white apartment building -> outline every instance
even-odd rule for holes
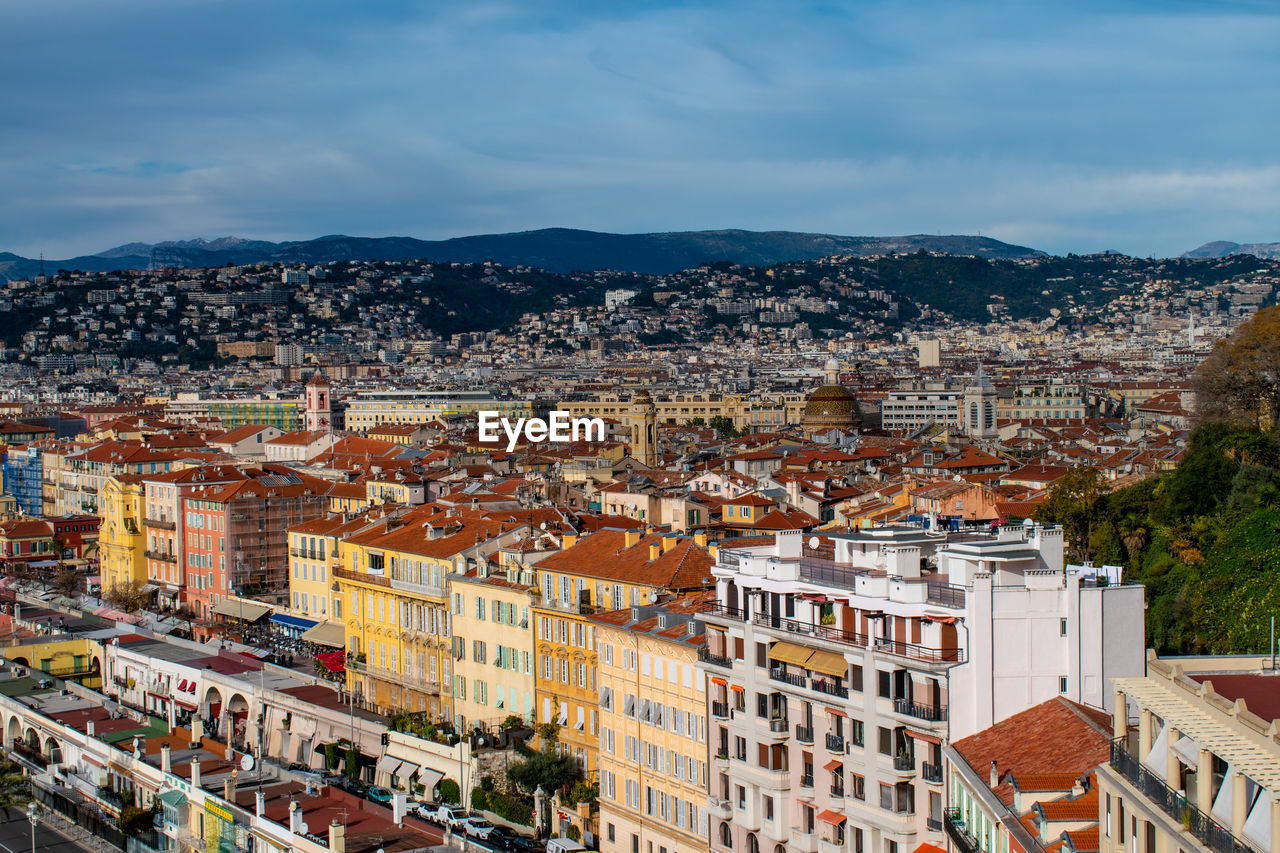
[[[464,391],[379,390],[358,393],[347,401],[345,423],[348,429],[365,430],[380,424],[412,424],[427,423],[445,416],[473,414],[482,410],[497,411],[501,417],[519,418],[533,416],[533,406],[530,400],[494,398],[488,391]]]
[[[706,618],[707,640],[700,665],[708,676],[711,850],[786,853],[909,853],[925,841],[945,848],[943,745],[1056,695],[1103,706],[1105,678],[1142,673],[1142,587],[1095,587],[1090,570],[1063,567],[1061,530],[1051,526],[1003,528],[998,535],[938,535],[905,526],[837,534],[807,543],[799,532],[780,533],[771,545],[720,550],[716,559],[717,607]]]
[[[882,427],[887,430],[911,432],[924,427],[931,423],[958,428],[962,425],[962,411],[963,389],[951,386],[943,381],[912,383],[890,391],[881,406]]]

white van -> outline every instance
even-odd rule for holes
[[[554,837],[547,840],[546,845],[546,853],[576,853],[589,849],[580,843],[569,838],[559,837]]]

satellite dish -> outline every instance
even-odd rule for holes
[[[545,531],[547,528],[547,524],[545,521],[540,523],[539,528],[541,530]]]
[[[305,835],[309,834],[309,825],[305,822],[300,823],[301,834]]]
[[[820,539],[816,536],[811,536],[808,541],[808,546],[812,549],[817,549],[820,544]]]
[[[253,757],[251,754],[245,753],[240,760],[240,768],[246,772],[251,771],[254,767],[255,762]]]

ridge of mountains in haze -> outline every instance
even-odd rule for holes
[[[261,263],[318,264],[339,261],[427,259],[437,262],[481,262],[489,260],[508,266],[523,265],[560,273],[600,269],[649,274],[673,273],[705,263],[726,261],[749,265],[808,260],[834,255],[866,256],[925,251],[999,259],[1046,257],[1043,252],[985,237],[958,235],[913,235],[893,237],[859,237],[780,231],[719,230],[636,234],[617,234],[562,228],[553,228],[513,233],[472,236],[433,241],[404,237],[367,238],[335,235],[304,241],[272,242],[231,237],[164,242],[159,244],[129,243],[92,255],[42,262],[48,274],[61,269],[94,272],[155,267],[203,268]],[[0,280],[28,279],[40,273],[41,261],[0,251]]]
[[[1280,242],[1262,243],[1249,243],[1243,244],[1227,241],[1211,241],[1183,254],[1183,258],[1218,258],[1232,255],[1251,254],[1260,258],[1273,259],[1280,259]]]

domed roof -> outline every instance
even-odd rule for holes
[[[802,425],[809,432],[821,431],[833,428],[850,429],[860,427],[863,419],[860,406],[854,394],[845,387],[837,385],[823,385],[810,394],[803,410]]]

